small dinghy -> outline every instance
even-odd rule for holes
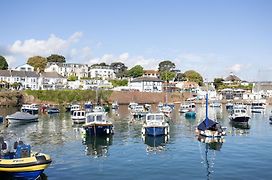
[[[34,115],[24,112],[16,112],[16,113],[6,116],[6,121],[7,119],[8,123],[21,123],[34,122],[38,121],[38,115]]]

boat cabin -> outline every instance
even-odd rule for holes
[[[90,113],[87,113],[86,118],[85,124],[93,123],[97,122],[95,123],[101,123],[106,122],[105,115],[105,113],[101,112],[94,112]]]

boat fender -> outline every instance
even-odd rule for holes
[[[142,128],[142,134],[145,134],[145,128]]]
[[[168,128],[165,128],[165,135],[169,134],[168,133]]]
[[[108,135],[110,131],[107,127],[106,132]]]

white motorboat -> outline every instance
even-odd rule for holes
[[[5,118],[8,122],[9,123],[23,123],[34,122],[38,121],[38,115],[33,115],[26,112],[16,112],[16,113],[6,116],[6,118]]]
[[[73,111],[73,113],[71,117],[72,121],[75,123],[84,123],[86,118],[86,114],[85,111],[80,111],[82,110],[78,111]]]
[[[39,110],[39,106],[36,104],[23,104],[21,108],[21,111],[24,112],[31,114],[34,114],[32,115],[37,114],[38,114]]]
[[[85,123],[83,126],[85,135],[93,136],[102,135],[110,135],[114,133],[114,130],[112,122],[107,118],[104,112],[90,112],[86,114],[86,118]]]
[[[255,102],[251,103],[251,112],[254,113],[264,113],[265,109],[265,104],[261,102]]]
[[[170,131],[170,129],[169,125],[166,121],[165,119],[165,115],[162,113],[148,113],[146,116],[146,118],[142,128],[142,134],[151,136],[155,136],[168,135]]]
[[[188,104],[181,104],[179,111],[181,113],[185,113],[191,111],[195,111],[195,106],[196,108],[195,103],[190,103]]]
[[[247,112],[246,109],[242,108],[238,109],[234,109],[232,110],[230,115],[229,117],[231,121],[239,123],[247,123],[249,121],[250,117]]]

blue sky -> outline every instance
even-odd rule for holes
[[[99,0],[95,1],[71,0],[46,0],[42,1],[32,0],[5,0],[0,2],[1,9],[0,14],[1,19],[0,38],[0,54],[5,56],[11,67],[24,64],[28,58],[35,55],[48,56],[53,53],[65,55],[67,62],[92,64],[98,62],[104,62],[109,63],[117,61],[121,61],[130,67],[140,63],[145,69],[157,69],[160,61],[171,60],[176,64],[176,68],[184,71],[192,69],[200,72],[203,77],[211,80],[215,77],[225,77],[232,71],[243,80],[272,80],[272,50],[272,1],[256,0],[136,0],[132,1],[126,0]]]

